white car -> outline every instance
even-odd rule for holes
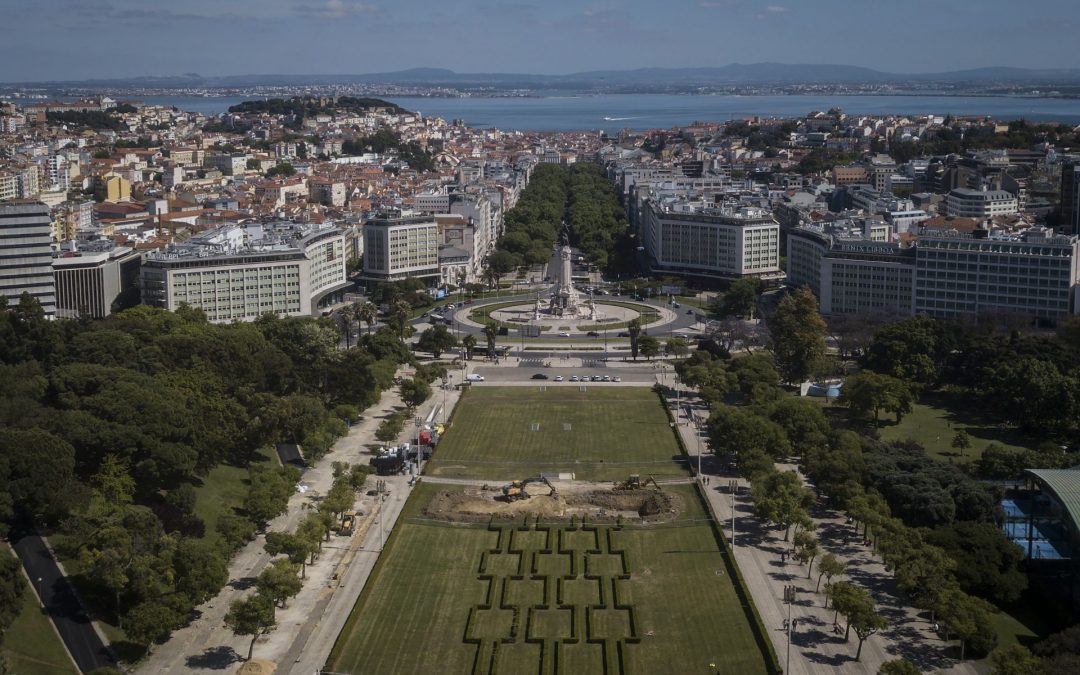
[[[561,337],[570,337],[570,333],[568,332],[560,332],[559,335]]]
[[[563,381],[564,379],[564,377],[560,375],[559,375],[554,378],[554,381],[559,382]]]
[[[570,381],[573,382],[577,382],[579,379],[577,375],[573,375],[570,377]]]
[[[455,305],[453,304],[449,304],[445,306],[447,310],[451,310],[455,309]]]
[[[615,383],[621,382],[621,377],[617,376],[615,376],[612,378],[612,382],[617,382]]]

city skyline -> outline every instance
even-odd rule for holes
[[[1039,0],[1028,4],[1027,18],[1016,19],[1011,6],[1002,0],[983,2],[977,14],[965,3],[916,0],[903,6],[858,5],[845,0],[821,0],[810,7],[774,0],[685,0],[665,5],[644,0],[613,0],[581,3],[564,0],[545,3],[470,0],[451,7],[425,0],[395,2],[335,0],[237,0],[225,4],[194,0],[181,4],[127,0],[44,0],[7,9],[8,20],[23,27],[0,48],[0,81],[10,82],[164,76],[195,72],[206,76],[256,74],[357,74],[436,66],[472,73],[562,74],[593,70],[657,67],[716,67],[738,62],[831,63],[866,67],[899,74],[948,71],[989,66],[1078,68],[1080,57],[1071,52],[1068,37],[1077,27],[1064,0]],[[57,38],[42,43],[42,33]]]

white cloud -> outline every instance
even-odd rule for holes
[[[767,11],[771,13],[782,13],[788,11],[787,7],[775,5],[770,5],[766,7]]]

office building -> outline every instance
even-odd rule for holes
[[[1059,231],[1063,234],[1080,235],[1080,159],[1074,159],[1063,163],[1061,171],[1061,198]]]
[[[79,245],[78,249],[60,252],[52,261],[52,270],[56,292],[56,315],[60,318],[77,318],[81,317],[102,318],[117,310],[138,302],[138,281],[141,255],[130,247],[114,246],[110,240]],[[74,242],[68,242],[68,246],[74,247]]]
[[[946,198],[946,212],[948,216],[971,218],[983,220],[1002,215],[1011,215],[1018,212],[1018,201],[1016,196],[1004,190],[978,190],[967,188],[955,188],[949,192]]]
[[[164,251],[147,255],[141,270],[143,303],[174,310],[183,303],[203,309],[212,322],[250,321],[267,312],[283,316],[311,316],[322,306],[337,299],[350,285],[346,277],[345,234],[336,227],[316,228],[290,223],[272,223],[267,225],[227,226],[204,233],[184,244],[172,246]]]
[[[779,225],[768,210],[755,207],[722,207],[711,203],[651,200],[645,205],[642,227],[642,245],[654,272],[706,277],[735,278],[746,276],[777,278],[782,276],[779,266]]]
[[[439,277],[439,237],[438,226],[431,216],[376,219],[364,224],[364,263],[361,278],[370,284],[413,277],[424,279],[430,283],[436,283]]]
[[[51,267],[52,256],[51,243],[52,218],[48,207],[38,202],[24,201],[0,202],[0,296],[7,298],[9,306],[18,304],[23,293],[27,293],[38,301],[47,316],[54,316],[56,311],[55,287]]]

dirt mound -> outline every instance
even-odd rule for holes
[[[653,522],[674,520],[682,510],[681,499],[676,495],[660,491],[646,490],[616,492],[608,490],[596,490],[577,492],[561,491],[558,497],[534,495],[527,499],[509,502],[505,501],[498,490],[473,490],[460,491],[439,491],[433,495],[423,509],[424,517],[453,522],[486,522],[493,517],[500,519],[514,519],[526,514],[540,517],[546,520],[569,520],[572,516],[585,517],[595,521],[614,521],[620,518]]]

